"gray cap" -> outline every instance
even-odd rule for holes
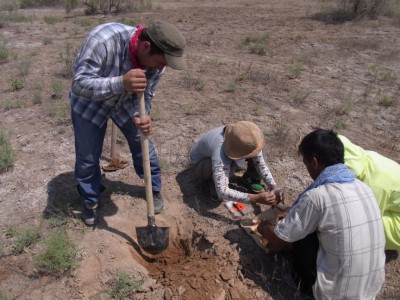
[[[178,70],[183,70],[187,68],[186,62],[183,58],[183,52],[185,45],[185,39],[183,36],[175,26],[169,23],[161,21],[156,21],[149,26],[147,30],[149,36],[152,41],[164,52],[167,63],[171,68]]]

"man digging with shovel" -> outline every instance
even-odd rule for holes
[[[155,90],[164,71],[167,66],[179,70],[186,69],[186,64],[183,58],[183,52],[185,45],[185,39],[174,25],[164,22],[158,21],[145,28],[139,25],[134,27],[116,23],[110,23],[99,25],[90,32],[77,56],[73,69],[73,77],[70,95],[71,105],[71,114],[75,137],[75,148],[76,152],[75,175],[78,182],[78,191],[85,203],[81,216],[86,225],[94,225],[97,220],[97,210],[99,203],[101,184],[101,173],[99,161],[102,150],[108,120],[110,116],[127,140],[131,152],[135,170],[139,177],[144,178],[140,137],[141,133],[147,135],[151,134],[151,119],[149,115],[152,99],[155,94]],[[153,143],[149,140],[149,149],[152,191],[154,196],[154,213],[160,213],[164,206],[161,194],[161,175],[158,158],[155,151]],[[139,93],[144,93],[146,115],[139,117],[138,97]]]

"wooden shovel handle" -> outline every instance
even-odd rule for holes
[[[142,158],[144,173],[144,177],[146,196],[148,218],[154,218],[154,205],[153,200],[152,185],[150,165],[149,151],[148,136],[142,133],[141,134],[141,142]],[[143,120],[143,116],[146,115],[145,106],[144,93],[138,93],[137,96],[139,103],[139,116],[142,123]]]
[[[117,127],[113,120],[112,122],[111,135],[111,160],[120,156],[117,153],[116,149],[117,133]]]

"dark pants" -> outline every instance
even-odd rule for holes
[[[79,185],[78,191],[84,200],[87,207],[92,207],[97,205],[100,195],[101,178],[100,159],[102,151],[103,143],[106,132],[107,122],[100,127],[93,124],[72,111],[72,119],[75,137],[76,162],[75,163],[75,176]],[[136,128],[132,121],[128,121],[125,125],[121,126],[117,125],[126,138],[131,152],[135,170],[138,176],[143,179],[144,173],[142,161],[142,157],[140,135],[140,130]],[[154,192],[161,192],[161,174],[159,162],[154,146],[149,138],[149,148],[150,164],[152,183],[152,188]]]
[[[301,292],[308,295],[313,295],[312,291],[312,287],[316,280],[316,273],[317,275],[316,266],[317,257],[319,246],[319,242],[318,237],[316,231],[315,233],[310,234],[303,239],[293,243],[293,272],[295,282],[299,284]]]

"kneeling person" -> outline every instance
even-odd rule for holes
[[[313,294],[316,299],[374,299],[378,293],[385,279],[385,256],[384,252],[385,242],[385,235],[379,209],[374,195],[368,185],[355,178],[355,174],[350,169],[344,165],[344,146],[335,133],[331,131],[319,129],[307,135],[300,144],[299,150],[309,174],[314,181],[297,199],[286,215],[275,226],[264,224],[259,225],[259,231],[277,250],[284,243],[293,243],[293,273],[295,282],[300,284],[300,288],[304,293]]]
[[[265,162],[262,151],[265,145],[265,141],[260,130],[254,123],[247,121],[241,121],[212,129],[203,135],[192,148],[190,155],[191,162],[194,167],[196,176],[199,180],[208,182],[210,193],[212,200],[219,202],[223,200],[228,200],[248,203],[273,204],[282,197],[281,193],[276,189],[277,185],[268,167]],[[249,186],[253,188],[254,193],[245,193],[229,188],[229,180],[237,169],[245,164],[247,159],[248,167],[244,177]],[[269,191],[260,188],[258,183],[249,182],[252,178],[257,179],[262,179],[268,187]]]

